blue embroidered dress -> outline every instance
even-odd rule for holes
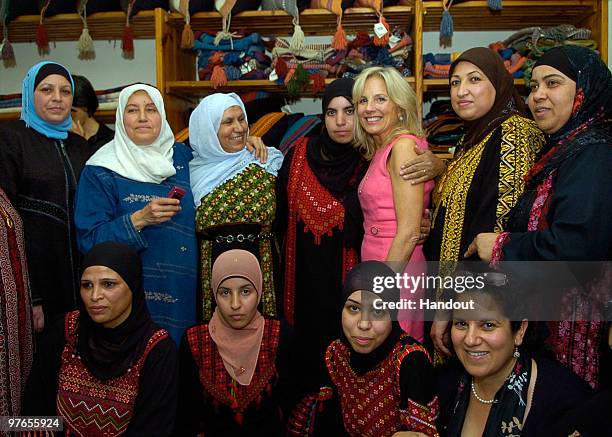
[[[173,157],[176,175],[169,177],[159,184],[134,181],[103,167],[87,165],[83,171],[78,186],[75,212],[78,246],[85,253],[98,243],[111,240],[128,244],[137,250],[142,256],[145,293],[149,310],[154,321],[169,332],[178,345],[185,329],[196,322],[195,312],[197,265],[197,250],[195,232],[195,208],[189,180],[189,162],[192,157],[190,149],[181,143],[175,143]],[[174,185],[187,191],[180,203],[182,210],[169,221],[156,225],[145,226],[140,232],[135,229],[130,218],[131,214],[143,208],[155,197],[165,197]]]

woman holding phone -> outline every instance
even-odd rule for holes
[[[144,286],[147,304],[154,322],[168,331],[177,343],[186,328],[195,323],[195,303],[197,252],[194,224],[195,211],[189,176],[189,161],[193,158],[190,149],[181,143],[175,143],[172,131],[166,120],[162,97],[156,88],[141,83],[126,88],[120,93],[117,111],[115,137],[88,160],[78,185],[75,212],[78,246],[83,253],[102,241],[115,241],[128,244],[141,255],[143,263]]]

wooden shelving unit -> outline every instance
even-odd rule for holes
[[[264,35],[291,35],[293,31],[292,17],[285,11],[246,11],[231,17],[231,28],[235,30],[247,29],[251,31],[256,31]],[[309,36],[329,35],[335,31],[337,17],[326,9],[305,9],[300,16],[300,25],[305,34]],[[348,34],[371,29],[378,20],[377,16],[374,10],[370,8],[349,8],[344,13],[342,21],[343,27]],[[413,6],[393,6],[384,9],[385,20],[392,26],[400,26],[411,29],[415,14]],[[192,15],[190,19],[191,27],[195,30],[202,30],[219,29],[221,25],[221,15],[216,12],[203,12]],[[167,23],[172,26],[178,26],[182,28],[184,21],[183,17],[177,13],[170,13],[167,19]]]
[[[486,0],[471,0],[452,5],[450,11],[453,18],[454,31],[517,30],[528,27],[549,27],[564,24],[571,24],[577,27],[583,27],[590,28],[593,32],[593,39],[597,41],[602,58],[607,62],[607,35],[608,5],[606,0],[504,0],[502,11],[492,11],[488,8]],[[425,31],[439,31],[443,8],[441,0],[425,0],[423,8],[423,25]]]
[[[101,12],[90,15],[87,19],[90,34],[94,40],[110,40],[121,39],[125,23],[126,16],[124,12]],[[79,14],[73,14],[59,14],[45,19],[44,23],[48,30],[50,41],[77,41],[82,31],[83,24]],[[9,24],[9,36],[12,43],[35,41],[39,21],[39,15],[20,16]],[[154,16],[154,11],[141,11],[130,19],[130,25],[133,29],[135,39],[155,39]],[[3,27],[0,23],[0,33]]]
[[[607,61],[608,39],[608,2],[604,0],[504,0],[502,11],[491,12],[485,0],[470,0],[454,4],[451,9],[455,31],[504,30],[517,30],[531,26],[547,27],[566,23],[591,29],[603,59]],[[155,39],[157,85],[164,96],[169,122],[176,133],[188,125],[188,114],[200,98],[215,91],[209,81],[197,81],[195,52],[179,49],[184,22],[182,15],[158,9],[154,11],[142,11],[130,20],[136,39]],[[424,31],[439,31],[443,9],[441,0],[414,0],[411,5],[384,8],[384,16],[391,26],[402,26],[413,38],[412,69],[414,76],[407,79],[415,89],[420,104],[425,96],[448,92],[447,79],[423,79],[422,36]],[[231,31],[245,30],[271,36],[290,36],[293,32],[292,18],[283,11],[246,11],[232,17]],[[122,12],[95,13],[87,18],[92,38],[99,40],[121,39],[126,15]],[[78,14],[63,14],[44,19],[51,41],[77,41],[82,29],[82,23]],[[336,27],[336,16],[325,9],[306,9],[300,16],[300,24],[305,34],[311,36],[333,35]],[[370,32],[378,19],[374,10],[367,8],[352,8],[345,11],[342,23],[348,35],[363,31]],[[23,16],[8,25],[11,42],[34,42],[39,16]],[[218,90],[244,92],[255,90],[283,93],[286,88],[266,80],[252,81],[233,81]],[[215,12],[194,14],[191,18],[192,30],[216,32],[221,29],[221,16]],[[115,111],[102,111],[99,115],[103,121],[113,122]],[[0,120],[19,118],[18,112],[0,114]],[[514,84],[524,89],[524,83],[518,79]],[[306,91],[303,96],[313,95]],[[492,41],[482,41],[483,45]]]

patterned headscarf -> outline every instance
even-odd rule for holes
[[[549,137],[547,143],[540,153],[540,157],[538,161],[526,176],[526,188],[513,210],[509,223],[509,229],[518,231],[527,229],[527,222],[536,193],[537,187],[550,175],[566,161],[575,157],[587,147],[596,144],[612,144],[612,106],[609,101],[612,97],[612,74],[595,51],[587,48],[570,45],[556,47],[550,50],[562,52],[567,58],[577,77],[576,84],[576,93],[571,117],[563,127]]]
[[[45,77],[39,78],[38,76],[41,69],[49,64],[54,67],[49,69],[50,74],[54,74],[52,70],[64,70],[62,76],[69,78],[71,84],[71,88],[74,89],[74,84],[71,76],[68,70],[63,66],[55,62],[43,61],[33,66],[26,75],[22,83],[22,105],[21,120],[25,121],[26,125],[49,138],[56,139],[67,139],[68,133],[72,126],[72,119],[69,111],[67,118],[60,123],[51,123],[42,119],[36,111],[34,101],[34,93],[36,86]]]

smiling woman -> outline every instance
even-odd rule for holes
[[[398,302],[401,292],[395,287],[387,288],[381,293],[373,293],[375,278],[396,276],[394,272],[382,262],[368,261],[358,265],[348,274],[344,285],[342,301],[339,306],[337,316],[341,320],[342,335],[328,346],[325,356],[327,375],[318,392],[307,396],[298,404],[289,420],[289,436],[315,436],[344,435],[372,437],[398,435],[410,431],[407,435],[439,436],[435,423],[438,413],[438,400],[434,393],[434,373],[429,355],[421,344],[403,332],[397,320],[397,311],[376,309],[374,302],[380,299],[387,303]]]
[[[75,215],[79,248],[84,252],[102,241],[117,241],[125,243],[140,251],[144,266],[144,287],[148,305],[154,321],[168,330],[177,343],[181,339],[184,329],[195,322],[197,251],[194,224],[195,209],[190,188],[188,164],[192,157],[191,152],[184,144],[174,142],[174,136],[166,120],[162,97],[156,88],[141,83],[126,88],[120,93],[116,119],[116,129],[114,139],[98,150],[88,162],[79,183]],[[179,189],[185,192],[183,199],[171,198],[168,194]]]
[[[191,182],[196,208],[196,229],[198,233],[200,250],[201,294],[198,299],[198,319],[204,322],[211,319],[215,303],[213,299],[211,276],[212,265],[219,254],[230,249],[246,249],[257,255],[260,261],[263,274],[262,302],[264,316],[277,316],[279,312],[277,296],[278,255],[272,229],[276,207],[275,187],[277,174],[283,159],[281,152],[271,147],[266,148],[268,159],[257,159],[256,154],[247,149],[247,143],[254,140],[248,135],[248,121],[243,103],[238,95],[218,93],[205,97],[191,115],[189,124],[190,144],[194,150],[194,157],[189,166]]]
[[[531,340],[528,346],[524,345],[530,323],[526,320],[509,320],[510,309],[516,312],[517,302],[521,302],[520,291],[508,283],[501,287],[487,285],[481,290],[457,293],[458,301],[474,301],[474,309],[453,311],[451,334],[453,348],[461,365],[461,369],[456,369],[453,363],[440,373],[441,377],[437,382],[441,404],[441,416],[439,422],[446,435],[450,437],[473,436],[494,437],[519,434],[523,437],[546,435],[570,435],[575,428],[571,429],[573,424],[565,423],[568,429],[558,427],[557,421],[589,397],[593,391],[575,375],[554,361],[532,355],[531,351],[541,352],[543,346]]]

